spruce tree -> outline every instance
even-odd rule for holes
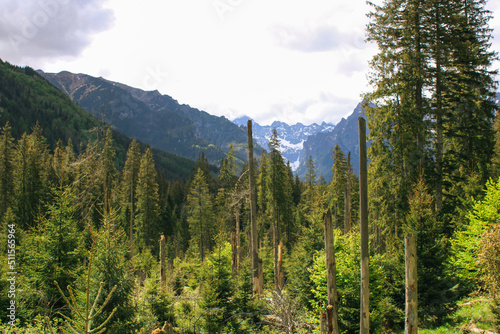
[[[3,220],[3,218],[9,208],[13,209],[14,201],[14,160],[15,154],[14,145],[14,141],[11,134],[11,128],[8,121],[2,129],[0,141],[0,220]]]
[[[33,288],[42,291],[42,305],[56,309],[64,306],[54,283],[55,280],[61,286],[74,285],[80,273],[80,265],[83,258],[83,242],[81,234],[78,228],[78,217],[76,212],[75,193],[71,186],[54,188],[52,192],[54,201],[47,206],[47,213],[40,221],[33,236],[33,241],[25,244],[27,257],[36,254],[29,267],[29,276],[33,281]]]
[[[103,142],[103,146],[100,157],[100,175],[102,180],[103,198],[103,211],[109,212],[112,205],[112,193],[115,187],[117,172],[115,165],[115,157],[116,153],[111,129],[108,128],[105,135]]]
[[[133,241],[134,229],[133,231],[134,224],[136,200],[137,186],[139,175],[141,158],[140,149],[135,138],[131,143],[128,149],[124,168],[122,174],[121,185],[120,189],[122,214],[121,215],[122,228],[127,227],[130,245],[130,256],[133,257]]]
[[[213,212],[213,203],[209,192],[204,169],[199,168],[190,186],[189,192],[187,196],[187,201],[186,203],[190,236],[191,236],[190,245],[200,256],[201,261],[205,259],[205,254],[211,250],[213,243],[213,239],[215,235],[215,226]]]
[[[423,173],[425,181],[434,191],[435,209],[443,215],[457,216],[455,209],[463,206],[472,181],[478,179],[484,184],[492,151],[492,95],[495,85],[493,77],[495,72],[490,70],[495,54],[489,51],[490,30],[487,25],[489,17],[482,0],[456,1],[387,0],[380,6],[373,5],[374,10],[370,15],[371,21],[367,27],[369,40],[377,43],[380,52],[371,61],[370,81],[374,89],[364,97],[376,104],[376,108],[368,108],[367,114],[371,143],[370,149],[372,202],[378,226],[395,232],[404,222],[404,214],[408,209],[408,198],[412,187]]]
[[[152,248],[154,254],[158,254],[158,248],[157,241],[160,234],[159,219],[159,199],[157,177],[157,173],[155,167],[152,153],[150,148],[148,147],[142,157],[140,163],[140,167],[138,179],[137,193],[136,221],[135,219],[137,237],[135,241],[136,246],[139,250],[150,247]]]
[[[18,142],[17,147],[15,161],[16,168],[15,173],[15,190],[17,202],[16,205],[16,215],[20,222],[20,226],[24,228],[36,226],[36,217],[43,215],[45,211],[43,204],[47,199],[50,187],[49,180],[49,152],[43,136],[41,128],[36,124],[31,135],[24,134]]]
[[[273,239],[275,284],[276,290],[280,290],[278,282],[278,247],[283,238],[285,247],[290,249],[293,238],[291,234],[290,226],[293,218],[292,214],[291,181],[283,158],[280,151],[280,144],[277,131],[274,127],[268,146],[270,151],[269,171],[268,175],[269,181],[268,201],[269,201],[272,214],[273,224]],[[283,225],[285,228],[286,234],[282,236]]]
[[[208,333],[219,333],[228,332],[230,318],[233,312],[233,288],[231,272],[231,245],[224,241],[220,234],[216,247],[213,252],[209,255],[205,264],[204,280],[205,284],[203,285],[201,305],[203,309],[204,327]]]
[[[330,189],[331,203],[335,228],[343,229],[344,227],[345,194],[345,190],[347,186],[347,180],[346,173],[347,165],[345,155],[338,144],[333,149],[332,157],[333,161],[332,170],[332,180],[330,184]]]
[[[100,297],[97,301],[99,308],[108,298],[108,301],[100,313],[94,321],[97,323],[102,323],[113,314],[106,326],[109,333],[135,333],[137,328],[134,318],[136,311],[136,307],[133,302],[133,298],[134,278],[125,259],[128,248],[124,242],[125,238],[125,230],[117,225],[118,212],[111,212],[105,212],[103,216],[102,229],[96,234],[95,255],[93,262],[92,280],[94,289],[93,295],[97,295],[97,288],[101,289],[101,293]],[[98,285],[102,282],[101,286]]]

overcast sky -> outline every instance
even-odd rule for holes
[[[26,65],[49,72],[68,71],[102,77],[147,90],[157,90],[179,101],[218,116],[223,115],[230,119],[247,114],[261,124],[269,124],[276,119],[292,124],[301,122],[305,124],[327,122],[336,123],[351,112],[360,100],[360,94],[367,91],[368,62],[376,51],[375,46],[365,43],[366,14],[371,10],[364,0],[317,0],[301,1],[279,0],[17,0],[0,0],[0,58],[20,66]],[[493,50],[500,51],[500,20],[495,16],[490,25],[494,30]],[[500,1],[490,0],[488,7],[494,13],[500,13]]]

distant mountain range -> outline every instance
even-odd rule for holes
[[[96,78],[85,74],[76,74],[65,71],[58,73],[46,73],[40,70],[37,72],[62,91],[84,109],[97,117],[103,118],[119,132],[146,143],[157,149],[176,154],[189,159],[197,159],[200,153],[204,153],[211,163],[218,164],[226,155],[232,143],[239,164],[247,160],[247,137],[246,128],[249,117],[240,117],[232,122],[224,117],[218,117],[184,104],[180,104],[170,96],[161,94],[157,91],[146,91],[108,80],[101,77]],[[268,144],[273,128],[277,130],[284,158],[289,161],[293,170],[300,176],[304,175],[308,158],[311,154],[316,164],[317,174],[329,179],[332,162],[331,153],[337,142],[346,153],[351,150],[353,164],[357,172],[357,118],[362,112],[359,105],[347,119],[342,119],[336,126],[328,123],[306,125],[299,123],[292,125],[277,121],[270,125],[262,126],[253,121],[254,148],[257,157],[263,149],[268,149]]]
[[[334,147],[338,144],[346,156],[351,151],[351,163],[354,173],[358,175],[359,165],[359,146],[358,123],[358,117],[364,117],[364,111],[362,103],[358,103],[352,114],[347,117],[342,119],[331,131],[319,133],[310,137],[305,141],[301,160],[297,172],[300,175],[304,175],[307,170],[307,160],[311,155],[315,163],[317,176],[323,175],[326,181],[330,180],[333,161],[331,157]],[[367,128],[367,134],[370,132]]]
[[[102,124],[97,118],[75,104],[68,96],[52,85],[31,68],[14,66],[0,59],[0,129],[8,122],[11,127],[12,136],[16,139],[20,139],[25,132],[30,133],[35,125],[40,126],[43,135],[50,150],[55,149],[59,140],[65,145],[71,140],[76,153],[82,153],[90,141],[96,138],[97,132]],[[154,149],[153,150],[156,166],[168,180],[187,180],[196,164],[193,160],[182,158],[177,155]],[[116,162],[118,166],[123,167],[125,161],[128,148],[132,139],[117,131],[112,130],[116,153]],[[139,141],[139,145],[144,152],[146,145]]]
[[[310,154],[315,162],[316,172],[317,176],[322,175],[328,181],[331,175],[331,169],[333,162],[331,155],[336,144],[339,144],[346,156],[351,151],[351,163],[356,174],[359,168],[358,121],[358,117],[363,115],[363,111],[361,103],[354,110],[352,114],[335,125],[324,122],[320,125],[316,124],[306,125],[299,123],[290,126],[282,122],[274,122],[272,125],[262,126],[252,121],[254,139],[263,147],[267,147],[273,128],[276,128],[280,140],[283,157],[289,161],[294,171],[300,176],[306,175],[307,167],[307,162]],[[234,123],[246,127],[249,117],[243,117],[233,120]]]
[[[37,71],[46,79],[69,96],[80,106],[97,117],[102,117],[118,131],[149,144],[155,148],[194,160],[202,151],[211,163],[219,164],[232,144],[240,165],[247,160],[247,137],[246,130],[247,122],[250,118],[246,116],[230,121],[224,117],[217,117],[187,105],[182,105],[168,95],[163,95],[156,91],[145,91],[112,81],[83,74],[76,74],[65,72],[54,74]],[[312,156],[315,163],[317,176],[322,175],[329,182],[333,161],[331,157],[334,147],[337,143],[346,155],[350,152],[353,170],[357,175],[359,166],[358,117],[365,115],[361,103],[354,109],[352,114],[335,125],[327,123],[306,125],[299,123],[292,125],[277,121],[270,125],[260,125],[253,120],[254,149],[257,157],[263,149],[267,150],[273,127],[277,130],[281,145],[282,156],[289,161],[295,173],[302,177],[306,174],[308,157]],[[495,98],[500,106],[500,92]]]
[[[80,106],[91,114],[104,119],[118,131],[130,137],[135,138],[148,144],[155,148],[187,158],[196,160],[202,152],[211,163],[218,164],[226,155],[231,144],[240,165],[247,159],[247,135],[245,131],[224,117],[218,117],[184,104],[180,104],[170,96],[161,94],[157,91],[145,91],[115,82],[109,81],[101,77],[96,78],[85,74],[76,74],[64,71],[59,73],[45,73],[39,70],[38,72],[56,87],[65,93]]]
[[[292,170],[296,171],[298,169],[302,156],[304,142],[310,137],[320,133],[332,131],[335,125],[324,122],[320,125],[316,124],[306,125],[299,123],[293,125],[289,125],[283,122],[276,121],[269,125],[261,125],[257,123],[248,116],[243,116],[232,121],[241,127],[246,128],[248,120],[252,120],[252,127],[254,140],[261,146],[267,150],[269,141],[271,137],[274,127],[277,131],[281,146],[281,152],[284,158],[290,162]]]

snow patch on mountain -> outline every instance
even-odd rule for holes
[[[269,125],[262,126],[257,123],[247,116],[243,116],[232,121],[241,127],[246,127],[248,120],[252,120],[252,127],[254,140],[261,146],[267,149],[270,138],[271,138],[273,129],[276,129],[280,143],[280,150],[283,156],[290,164],[293,171],[296,171],[301,161],[304,143],[310,136],[313,136],[319,133],[331,131],[336,127],[332,124],[324,122],[321,124],[316,124],[306,125],[299,123],[293,125],[289,125],[283,122],[276,121]]]

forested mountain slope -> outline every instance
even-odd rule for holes
[[[69,72],[51,73],[38,72],[74,100],[78,105],[99,118],[103,117],[118,131],[149,144],[153,147],[191,159],[197,159],[200,153],[204,154],[211,163],[218,164],[229,150],[229,146],[233,145],[235,156],[241,163],[247,160],[246,145],[247,141],[246,132],[228,120],[224,117],[217,117],[187,105],[182,105],[168,95],[163,95],[156,91],[145,91],[122,84],[83,74],[74,74]]]
[[[13,138],[18,139],[26,132],[30,133],[33,127],[38,123],[50,149],[54,149],[59,139],[65,144],[71,139],[76,153],[82,152],[90,140],[97,137],[98,128],[103,125],[99,120],[78,106],[63,93],[52,85],[35,71],[28,67],[22,68],[14,66],[0,60],[0,128],[9,122]],[[156,150],[153,151],[159,168],[171,179],[187,179],[194,165],[194,161]],[[125,160],[126,151],[132,139],[114,130],[113,135],[116,147],[116,164],[121,167]],[[146,144],[141,144],[144,149]]]

